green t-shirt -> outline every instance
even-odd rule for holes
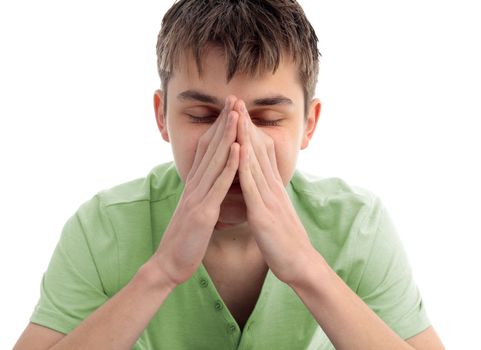
[[[137,271],[154,253],[174,212],[184,187],[173,161],[155,166],[147,176],[101,191],[80,206],[64,225],[61,236],[41,283],[41,296],[29,321],[68,334],[94,311],[126,285]],[[416,335],[430,326],[430,322],[400,239],[385,208],[377,196],[362,188],[349,185],[339,178],[322,178],[296,170],[286,189],[295,209],[305,228],[314,247],[341,278],[385,323],[403,339]],[[136,343],[134,349],[201,350],[253,349],[257,350],[334,349],[328,338],[293,289],[281,281],[269,270],[264,281],[259,298],[242,332],[221,298],[202,262],[195,274],[171,292]]]

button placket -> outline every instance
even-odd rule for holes
[[[229,333],[233,333],[237,330],[237,326],[233,323],[229,323],[227,327],[227,332]]]
[[[218,299],[215,303],[215,309],[219,311],[223,309],[223,305],[221,301],[219,300]]]
[[[223,325],[218,325],[224,328],[225,332],[229,335],[228,337],[233,343],[234,348],[239,341],[238,336],[239,338],[237,324],[233,322],[233,318],[228,311],[224,304],[222,299],[203,264],[202,262],[199,266],[197,281],[199,288],[202,289],[202,294],[206,293],[206,296],[212,300],[208,302],[213,308],[215,313],[219,316],[219,320],[223,319],[222,320]]]
[[[205,288],[206,291],[213,299],[213,304],[215,311],[218,311],[218,315],[224,318],[226,332],[232,336],[235,344],[238,344],[239,340],[238,337],[243,335],[230,312],[225,306],[218,291],[212,281],[203,263],[199,264],[199,277],[198,282],[200,287]],[[264,280],[257,302],[248,320],[248,324],[246,324],[248,333],[252,332],[251,325],[255,320],[249,320],[264,308],[266,303],[265,300],[269,295],[273,276],[271,270],[269,269]],[[208,288],[204,287],[210,286]]]
[[[206,288],[208,285],[208,283],[207,279],[203,278],[202,278],[199,283],[202,288]]]

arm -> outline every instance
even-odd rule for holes
[[[232,98],[228,96],[222,115],[200,138],[194,162],[186,180],[185,188],[157,249],[152,257],[143,259],[151,250],[146,251],[128,266],[123,265],[119,258],[118,239],[104,203],[99,195],[84,203],[66,223],[41,284],[41,297],[31,317],[31,322],[17,344],[16,349],[51,349],[130,349],[137,340],[166,298],[175,287],[191,278],[202,261],[219,214],[220,206],[234,178],[238,166],[237,147],[233,126],[227,123]],[[125,268],[131,269],[134,265],[136,273],[129,274],[128,282],[121,290],[119,284],[119,270]],[[122,225],[122,218],[116,216],[117,224]],[[150,226],[145,229],[150,237]]]
[[[419,335],[406,342],[385,324],[344,282],[316,251],[311,254],[312,262],[303,282],[291,286],[307,307],[328,336],[335,348],[339,350],[348,349],[370,350],[379,349],[415,349],[419,350],[430,349],[444,349],[439,339],[433,338],[433,332],[427,331],[432,335],[422,343],[430,346],[414,347],[414,344],[422,344],[413,340],[421,335]]]
[[[62,337],[60,333],[33,324],[29,325],[16,344],[13,350],[32,349],[51,349],[55,350],[66,349],[131,349],[154,315],[175,286],[170,283],[163,272],[159,270],[157,263],[150,260],[142,266],[132,280],[112,298],[94,312],[75,329],[66,336]]]
[[[366,303],[339,277],[312,245],[310,238],[293,206],[277,167],[274,142],[252,124],[244,103],[240,99],[234,107],[242,120],[238,139],[241,146],[241,155],[239,171],[242,189],[247,208],[249,226],[268,265],[278,279],[288,284],[302,300],[337,349],[414,349],[401,336],[408,337],[422,328],[426,331],[429,322],[419,294],[412,277],[407,257],[389,216],[379,200],[370,201],[373,207],[360,223],[366,225],[360,229],[353,224],[352,238],[359,245],[350,250],[343,248],[350,256],[351,266],[347,267],[355,278],[360,277],[356,292],[365,299]],[[369,302],[380,316],[376,315],[369,307]],[[443,347],[438,341],[438,345],[430,349],[439,349]]]

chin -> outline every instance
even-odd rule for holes
[[[236,223],[226,223],[218,221],[217,222],[215,226],[215,229],[219,230],[228,229],[236,226],[240,224]]]

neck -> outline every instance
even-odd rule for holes
[[[253,244],[257,245],[249,229],[247,221],[245,221],[239,224],[226,224],[218,221],[213,231],[209,245],[216,247],[214,248],[225,249],[232,248],[237,250],[247,250],[252,247]]]

